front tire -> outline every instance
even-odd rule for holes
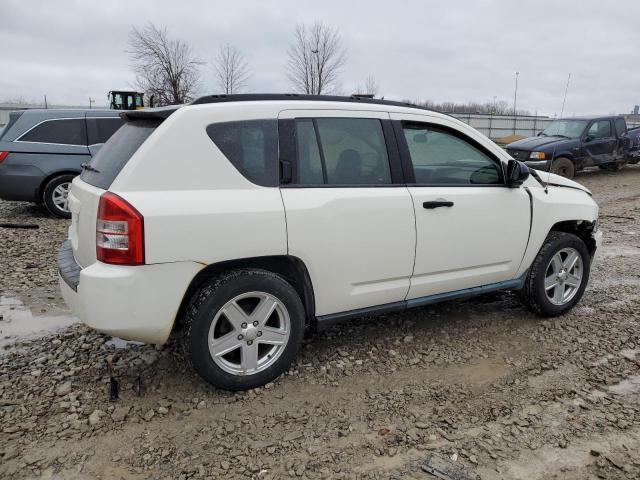
[[[575,164],[568,158],[564,157],[560,157],[553,160],[552,161],[551,173],[557,174],[564,177],[571,179],[575,176]]]
[[[62,218],[71,218],[71,213],[68,207],[68,195],[73,178],[77,175],[69,174],[64,174],[53,178],[46,184],[43,190],[43,202],[47,210],[53,215]]]
[[[585,244],[580,238],[572,234],[561,232],[551,232],[540,250],[529,271],[523,288],[520,293],[524,305],[536,314],[546,317],[553,317],[561,315],[573,308],[581,298],[588,283],[591,257]]]
[[[302,341],[305,325],[305,311],[301,300],[295,289],[281,277],[271,272],[256,269],[231,271],[214,278],[195,294],[185,313],[183,344],[187,359],[202,378],[218,388],[234,391],[255,388],[270,382],[287,370],[295,358]]]

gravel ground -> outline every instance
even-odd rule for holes
[[[563,317],[545,321],[523,310],[514,294],[501,293],[351,323],[321,332],[306,341],[298,361],[288,374],[263,388],[235,394],[213,390],[185,367],[176,342],[159,349],[135,344],[116,349],[111,340],[78,324],[37,339],[15,338],[0,357],[0,478],[129,479],[158,478],[378,478],[430,479],[420,466],[429,457],[455,459],[471,479],[523,479],[640,478],[640,167],[629,167],[618,173],[587,172],[577,179],[591,188],[600,206],[605,240],[587,292],[578,307]],[[65,312],[57,290],[54,255],[66,232],[67,222],[51,219],[35,207],[0,202],[0,221],[38,223],[40,230],[0,230],[1,274],[5,313],[0,328],[12,319],[10,301],[22,300],[36,316],[54,316]],[[110,374],[120,381],[120,400],[110,403],[108,393]]]

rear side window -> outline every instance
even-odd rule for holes
[[[297,183],[304,185],[326,184],[331,185],[378,185],[391,184],[391,174],[385,139],[380,120],[361,118],[317,118],[296,120],[296,137],[298,176]]]
[[[125,122],[119,117],[112,117],[110,118],[86,118],[87,125],[88,141],[88,145],[93,145],[105,143]]]
[[[253,183],[262,186],[278,186],[278,145],[277,120],[254,120],[218,123],[209,125],[206,130],[210,138],[226,157],[243,176]]]
[[[617,136],[619,137],[627,131],[626,123],[624,119],[622,118],[617,118],[615,121],[615,125]]]
[[[37,125],[17,139],[20,141],[42,143],[72,145],[87,145],[86,127],[84,118],[78,118],[76,119],[55,119],[47,120]]]
[[[104,145],[91,160],[91,169],[83,169],[80,177],[83,181],[102,189],[108,189],[122,169],[137,150],[153,132],[161,122],[160,121],[138,120],[125,123]]]

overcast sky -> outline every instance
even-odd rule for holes
[[[222,44],[230,43],[245,53],[252,73],[248,90],[255,92],[291,92],[285,69],[287,48],[292,39],[296,23],[320,21],[339,29],[348,58],[341,75],[342,93],[349,93],[370,74],[375,77],[385,98],[464,102],[469,101],[492,102],[494,95],[513,104],[515,71],[519,71],[518,107],[548,115],[559,114],[568,73],[572,75],[564,114],[627,113],[640,101],[640,1],[636,0],[554,0],[378,1],[309,1],[305,0],[253,1],[142,1],[0,0],[0,101],[21,97],[27,100],[40,100],[45,93],[50,103],[84,105],[90,96],[105,106],[108,90],[135,87],[126,48],[128,33],[132,25],[142,27],[147,21],[166,26],[171,35],[188,41],[202,60],[211,61]],[[203,93],[214,93],[212,66],[203,66]]]

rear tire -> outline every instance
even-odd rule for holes
[[[574,163],[569,159],[565,157],[560,157],[552,160],[551,173],[557,174],[570,179],[574,177],[576,169]]]
[[[43,202],[47,210],[53,215],[62,218],[71,218],[71,213],[68,207],[67,197],[73,179],[77,175],[71,174],[64,174],[53,178],[46,184],[43,190]]]
[[[551,232],[548,236],[529,270],[524,286],[520,293],[521,300],[528,309],[537,314],[546,317],[553,317],[561,315],[574,307],[581,298],[588,283],[591,257],[585,244],[580,238],[572,234],[561,232]]]
[[[255,388],[270,382],[288,369],[296,356],[302,341],[305,327],[305,312],[301,299],[293,287],[279,275],[264,270],[252,269],[230,271],[212,279],[195,294],[185,312],[183,339],[183,345],[186,358],[202,378],[218,388],[234,391]]]

